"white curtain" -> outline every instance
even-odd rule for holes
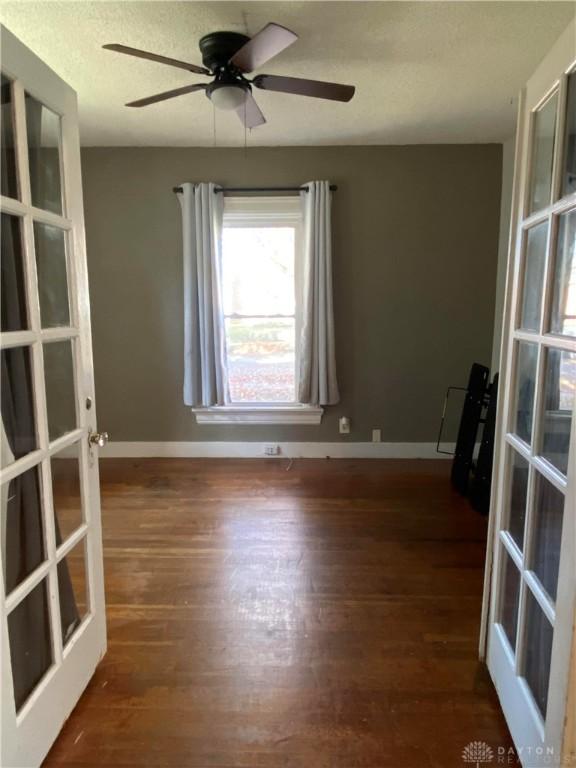
[[[221,242],[223,211],[223,195],[215,193],[215,185],[211,183],[192,184],[184,182],[179,198],[182,211],[184,271],[184,401],[187,406],[206,407],[225,404],[229,398],[226,372],[221,275]]]
[[[313,405],[329,405],[339,402],[339,394],[336,376],[332,282],[331,198],[329,181],[313,181],[306,184],[301,194],[304,215],[303,292],[298,398],[301,403]]]

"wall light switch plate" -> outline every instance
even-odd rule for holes
[[[375,443],[380,443],[381,441],[381,430],[379,429],[373,429],[372,432],[372,442]]]
[[[348,417],[340,417],[339,422],[339,430],[340,434],[349,434],[350,432],[350,421]]]

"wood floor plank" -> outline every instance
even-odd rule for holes
[[[477,656],[486,524],[450,486],[448,461],[260,460],[113,459],[101,462],[103,521],[109,650],[44,764],[49,768],[107,766],[173,768],[462,768],[462,749],[476,739],[506,749],[512,746],[492,685]]]

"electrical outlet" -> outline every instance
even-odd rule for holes
[[[280,454],[280,446],[277,444],[264,444],[264,455],[269,456],[276,456]]]
[[[350,434],[350,421],[348,417],[342,416],[339,420],[339,430],[340,434]]]
[[[372,442],[375,443],[380,443],[381,441],[381,430],[379,429],[373,429],[372,432]]]

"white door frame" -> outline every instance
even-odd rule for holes
[[[523,231],[529,225],[545,219],[550,212],[560,212],[574,206],[576,198],[575,193],[547,208],[545,217],[539,212],[528,217],[527,210],[529,161],[532,145],[532,111],[557,88],[559,93],[559,114],[564,111],[566,103],[566,74],[573,69],[576,58],[576,21],[574,19],[559,38],[519,95],[512,208],[502,341],[500,353],[500,392],[496,426],[494,463],[479,651],[482,659],[488,657],[501,672],[501,679],[495,683],[517,749],[532,729],[533,745],[542,744],[544,749],[553,750],[555,762],[541,763],[524,752],[523,765],[559,765],[565,738],[564,730],[576,600],[576,570],[574,565],[576,554],[576,417],[573,415],[563,530],[550,679],[548,709],[545,729],[527,728],[525,719],[516,719],[511,701],[519,679],[510,672],[510,659],[489,657],[495,646],[493,641],[495,600],[499,565],[495,557],[504,511],[507,478],[506,471],[507,433],[512,393],[514,337],[519,335],[515,328],[517,300],[519,292]],[[552,179],[553,199],[558,200],[564,135],[558,120],[555,140],[560,161],[556,162]],[[574,349],[574,342],[554,336],[554,346]],[[547,311],[550,298],[549,293],[543,296],[543,312]]]
[[[0,29],[2,72],[12,79],[13,116],[19,188],[18,200],[0,197],[1,211],[18,217],[22,220],[23,252],[28,310],[28,330],[12,331],[2,335],[2,348],[28,346],[31,352],[38,449],[18,459],[0,472],[0,481],[5,484],[28,469],[37,466],[40,472],[46,559],[6,597],[3,574],[0,568],[0,646],[2,681],[0,701],[0,766],[39,766],[93,673],[106,648],[98,462],[95,449],[89,445],[89,435],[96,430],[92,352],[76,93],[2,25]],[[15,710],[8,628],[8,613],[43,580],[48,588],[53,663],[19,711]],[[64,212],[60,215],[32,206],[26,127],[25,91],[61,117],[60,165]],[[42,329],[38,293],[33,224],[35,220],[64,230],[66,241],[71,327]],[[76,428],[51,442],[48,431],[44,385],[44,348],[48,342],[69,339],[72,346],[76,395]],[[57,454],[63,458],[72,444],[78,449],[83,507],[83,523],[59,545],[56,540],[51,475],[51,458]],[[63,643],[61,627],[57,566],[79,542],[83,542],[87,585],[89,593],[87,614],[68,641]]]

